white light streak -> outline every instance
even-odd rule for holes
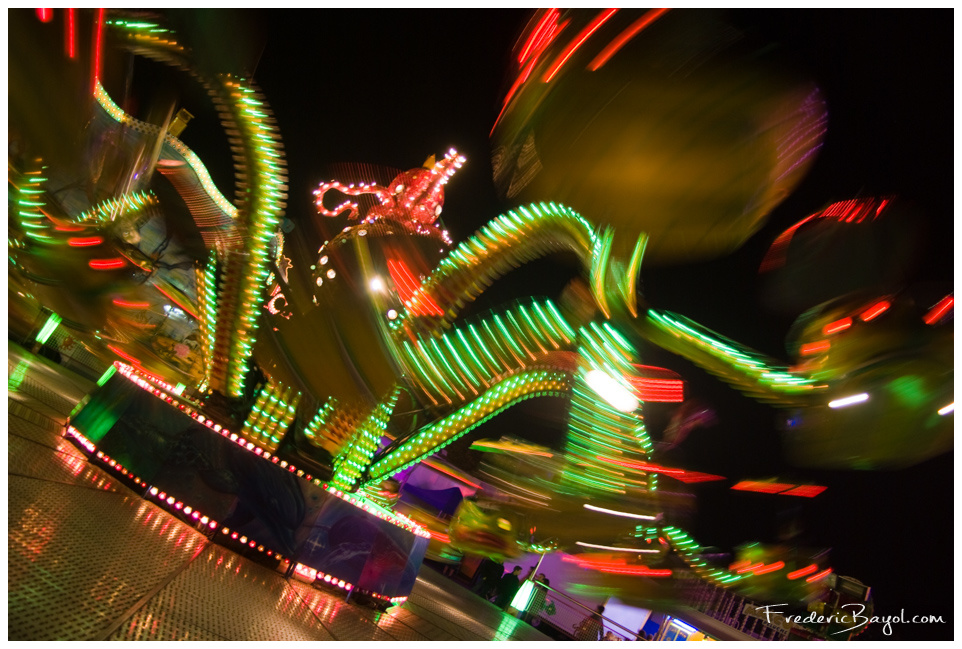
[[[646,549],[630,548],[616,547],[592,544],[579,541],[575,544],[584,547],[607,550],[616,551],[638,553],[658,554],[661,550],[653,549]]]
[[[656,516],[636,514],[607,509],[588,504],[584,504],[583,507],[590,510],[614,515],[617,516],[632,518],[644,520],[656,520]]]
[[[835,409],[845,407],[867,401],[869,397],[868,393],[861,393],[857,394],[828,402],[828,407]]]

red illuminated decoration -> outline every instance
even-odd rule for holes
[[[626,377],[633,389],[637,398],[642,401],[651,402],[684,402],[684,382],[677,374],[667,369],[640,365],[634,365],[640,371],[640,376],[632,376]]]
[[[287,300],[285,296],[281,291],[280,285],[275,285],[274,289],[272,290],[270,298],[266,303],[267,310],[273,315],[279,315],[287,319],[290,319],[290,314],[282,310],[287,304]],[[282,306],[278,306],[278,301],[281,301]]]
[[[764,272],[776,269],[784,265],[788,247],[797,230],[805,224],[816,219],[833,219],[841,223],[853,223],[860,224],[867,220],[872,221],[877,219],[892,200],[891,198],[867,198],[865,199],[855,199],[834,203],[824,210],[806,217],[782,233],[773,243],[761,264],[760,270]]]
[[[321,481],[268,451],[221,426],[198,412],[198,405],[180,396],[172,396],[173,388],[170,384],[140,368],[135,368],[119,362],[114,362],[120,374],[140,387],[193,418],[194,420],[258,456],[288,470],[289,472],[322,488],[327,492],[391,524],[405,529],[423,538],[430,538],[430,532],[402,514],[376,509],[368,502],[360,498],[356,494],[344,492]],[[175,505],[177,500],[161,491],[158,496],[161,501],[167,498],[168,504]],[[108,345],[111,351],[132,361],[137,361],[112,345]],[[87,440],[78,431],[75,436]],[[158,495],[157,489],[153,489],[150,495]],[[96,448],[91,444],[90,452]],[[226,535],[229,530],[222,528]]]
[[[195,291],[191,292],[189,284],[163,280],[160,272],[144,281],[138,267],[147,265],[145,258],[159,269],[166,268],[160,262],[160,252],[153,258],[138,254],[135,245],[117,245],[121,252],[103,251],[118,257],[87,260],[89,267],[95,270],[134,270],[99,278],[101,285],[110,286],[100,293],[106,296],[123,295],[129,299],[113,299],[112,304],[122,309],[148,309],[165,303],[155,294],[122,291],[112,280],[131,279],[154,286],[173,303],[200,321],[201,356],[206,371],[197,393],[221,390],[210,377],[224,365],[239,363],[233,346],[230,350],[217,332],[243,326],[250,328],[250,336],[244,338],[243,348],[253,348],[257,342],[254,330],[258,326],[259,306],[263,304],[270,314],[290,317],[281,311],[297,306],[294,321],[286,329],[292,332],[288,340],[280,337],[286,333],[282,328],[277,336],[264,338],[259,349],[267,350],[251,356],[267,378],[277,365],[270,361],[287,358],[318,368],[319,379],[304,371],[305,402],[317,411],[319,424],[317,438],[332,447],[343,444],[338,436],[346,431],[355,436],[344,442],[345,455],[337,456],[333,451],[328,456],[360,468],[360,478],[343,479],[343,472],[334,464],[335,478],[331,483],[343,489],[358,489],[362,497],[324,484],[324,490],[374,516],[394,516],[371,508],[365,496],[375,489],[386,489],[376,494],[389,493],[384,485],[394,485],[388,480],[397,471],[402,471],[420,461],[480,491],[482,484],[476,484],[429,460],[420,459],[453,441],[452,436],[465,432],[483,417],[494,416],[520,396],[571,398],[572,404],[587,404],[578,414],[586,416],[583,437],[574,424],[570,424],[568,445],[563,453],[529,450],[526,455],[551,458],[551,461],[532,460],[530,464],[536,471],[524,469],[517,458],[506,458],[513,463],[510,476],[517,477],[520,484],[511,484],[516,493],[528,491],[523,487],[528,482],[549,482],[544,476],[550,473],[564,479],[560,493],[573,498],[563,505],[570,508],[582,489],[594,497],[599,495],[597,503],[615,505],[628,502],[628,509],[636,496],[659,498],[656,489],[665,483],[656,478],[666,476],[685,483],[726,480],[723,476],[653,464],[648,460],[659,456],[654,454],[664,449],[667,434],[653,444],[649,432],[651,422],[644,422],[637,403],[631,412],[616,413],[598,398],[598,395],[583,390],[580,371],[589,374],[587,362],[602,364],[610,360],[620,383],[628,385],[633,396],[643,402],[687,404],[684,381],[674,371],[632,363],[637,357],[632,340],[636,338],[680,353],[687,361],[704,358],[702,365],[713,369],[722,367],[716,374],[751,396],[773,394],[776,406],[804,409],[810,402],[821,409],[827,387],[796,372],[795,369],[769,366],[737,348],[733,342],[730,346],[669,313],[648,309],[640,316],[634,301],[629,305],[637,326],[631,330],[628,326],[624,336],[619,336],[622,316],[629,297],[641,291],[632,278],[639,273],[627,269],[638,270],[647,239],[639,239],[629,264],[604,223],[591,223],[569,209],[534,209],[534,217],[522,208],[524,218],[511,214],[491,223],[504,229],[489,227],[432,270],[434,244],[422,259],[411,251],[435,242],[419,240],[414,244],[400,238],[387,240],[386,233],[391,236],[429,233],[432,237],[437,235],[437,222],[444,204],[444,186],[463,164],[465,159],[452,149],[439,162],[432,155],[423,167],[396,174],[390,183],[347,185],[334,181],[322,184],[315,191],[316,208],[321,216],[343,219],[351,223],[343,231],[368,239],[354,239],[357,265],[348,257],[350,250],[341,258],[336,245],[344,241],[324,241],[324,256],[319,258],[315,279],[317,286],[325,286],[323,294],[317,295],[327,301],[315,302],[319,310],[310,314],[300,305],[305,293],[294,283],[296,273],[292,273],[291,291],[288,292],[287,276],[282,277],[284,283],[274,282],[269,271],[283,276],[282,265],[277,259],[282,254],[283,240],[273,229],[280,226],[284,206],[271,213],[262,229],[259,220],[256,228],[250,227],[249,244],[243,255],[262,255],[266,261],[259,266],[237,262],[233,251],[222,254],[236,239],[229,239],[227,234],[214,234],[222,226],[226,233],[229,223],[228,217],[238,219],[238,227],[230,231],[230,237],[248,234],[245,223],[249,200],[242,197],[256,192],[252,189],[237,192],[237,213],[207,211],[209,197],[199,192],[181,194],[206,247],[217,252],[208,264],[210,280],[202,286],[209,299],[201,299],[201,278],[208,276],[197,273]],[[538,92],[559,94],[575,75],[597,81],[614,72],[615,63],[602,74],[592,75],[584,72],[584,64],[591,56],[590,71],[598,71],[620,52],[627,57],[631,48],[623,49],[644,30],[670,11],[667,8],[649,10],[636,20],[623,14],[612,20],[618,9],[594,10],[569,28],[557,9],[547,10],[528,25],[534,26],[513,58],[518,62],[517,74],[504,100],[503,113],[519,102],[518,96],[527,90],[523,86],[527,84]],[[594,298],[599,305],[571,303],[585,309],[566,309],[562,302],[562,313],[556,312],[551,301],[544,300],[533,305],[539,309],[542,304],[552,309],[540,318],[520,307],[504,315],[505,326],[491,331],[479,329],[475,345],[473,327],[453,328],[458,312],[478,285],[478,292],[486,287],[502,267],[516,266],[535,253],[554,252],[550,245],[564,250],[573,248],[584,263],[586,274],[590,269],[591,291],[587,298]],[[662,515],[635,514],[595,507],[594,511],[636,519],[653,521],[650,525],[636,526],[636,521],[603,524],[581,538],[594,539],[621,524],[629,524],[635,539],[644,538],[652,549],[598,547],[627,551],[629,557],[639,556],[636,562],[622,558],[605,558],[603,555],[582,555],[563,559],[584,568],[616,575],[672,577],[672,569],[657,569],[637,563],[640,553],[658,554],[673,552],[700,577],[738,589],[738,579],[729,580],[729,576],[719,576],[723,571],[712,568],[709,572],[704,563],[716,554],[699,549],[681,532],[664,524]],[[304,472],[246,439],[199,415],[199,406],[187,398],[178,399],[172,388],[144,378],[126,367],[125,377],[221,436],[229,438],[231,450],[236,451],[234,444],[301,477]],[[334,320],[330,327],[326,321],[306,319],[324,310],[339,314],[355,308],[357,304],[376,306],[377,327],[370,327],[372,334],[358,328],[357,336],[345,337],[341,356],[319,354],[321,337],[346,332],[356,321],[346,318]],[[400,438],[401,425],[387,429],[398,420],[391,421],[397,393],[384,409],[383,421],[372,416],[359,425],[357,422],[368,416],[349,399],[353,398],[351,389],[329,391],[338,395],[324,402],[322,389],[331,385],[336,389],[356,378],[358,385],[364,388],[363,408],[372,409],[366,402],[384,398],[385,388],[393,381],[395,391],[408,391],[398,406],[399,416],[412,416],[400,423],[410,428],[410,438]],[[829,319],[850,315],[825,326],[822,330],[826,337],[850,329],[858,318],[862,323],[881,317],[892,304],[874,295],[875,304],[861,297],[851,310],[835,312],[814,324],[812,338],[819,337],[818,330]],[[789,573],[784,561],[776,561],[777,557],[765,556],[765,561],[758,561],[758,552],[750,555],[753,558],[731,566],[732,571],[748,576],[777,573],[779,578],[787,573],[788,580],[805,577],[807,582],[822,580],[832,569],[820,571],[816,564]],[[877,218],[889,201],[849,201],[831,206],[793,226],[792,233],[809,220],[829,218],[843,223],[859,223]],[[730,488],[736,490],[811,498],[821,494],[827,487],[769,481],[742,481]],[[95,82],[101,73],[101,48],[115,42],[114,35],[103,36],[103,29],[120,23],[114,14],[105,20],[105,9],[97,9],[91,63]],[[284,391],[302,387],[298,375],[291,379],[287,375],[297,375],[300,372],[280,365],[279,375],[292,385],[275,389],[270,399],[296,412],[301,426],[314,413],[297,409],[297,402],[288,400]],[[169,507],[202,522],[202,513],[194,509],[186,491],[176,497],[154,489],[150,493]],[[818,340],[800,346],[800,355],[814,355],[832,349],[834,357],[847,350],[843,343],[859,331],[843,334],[840,340]],[[104,245],[104,236],[80,236],[92,233],[88,228],[56,228],[76,234],[62,236],[72,248]],[[350,590],[353,584],[298,563],[290,568],[309,580],[319,579]],[[695,411],[672,407],[686,415],[677,419],[688,428],[713,420],[714,414],[705,409]],[[668,508],[683,505],[682,496],[688,497],[691,490],[672,488],[671,482],[665,492],[666,507],[663,508],[670,517],[677,512]],[[952,306],[951,294],[925,316],[925,322],[932,325],[949,313]],[[220,535],[252,548],[259,542],[223,527]],[[441,531],[421,531],[423,535],[441,543],[450,543],[455,533],[439,527]],[[541,494],[531,491],[536,498],[516,497],[509,489],[506,510],[522,501],[540,506]],[[74,10],[67,10],[68,50],[74,56]],[[524,541],[526,552],[543,538],[534,538],[538,526],[529,525],[530,519],[517,529],[530,531],[530,538]],[[591,345],[595,345],[595,324],[610,326],[610,337],[598,337],[597,357],[594,361]],[[385,349],[367,343],[376,334],[384,337],[376,339],[402,351],[390,357],[381,353]],[[137,366],[141,361],[110,344],[107,349]],[[108,456],[97,455],[112,468],[126,476],[130,472]],[[420,529],[402,516],[392,519],[398,526],[415,532]],[[254,306],[241,316],[232,317],[241,299]],[[675,14],[643,37],[657,36],[656,32],[682,16]],[[349,378],[341,382],[333,366],[342,362]],[[129,341],[130,338],[111,335],[115,332],[104,331],[104,339]],[[382,440],[390,429],[392,441],[398,442],[385,449]],[[181,302],[196,299],[195,311],[205,316],[200,317]],[[306,347],[285,347],[284,342],[300,339]],[[113,115],[114,105],[103,99],[105,114]],[[170,167],[168,177],[177,189],[177,173]],[[596,316],[594,306],[600,306],[609,323]],[[515,316],[528,318],[529,328],[515,322]],[[158,356],[152,355],[145,361],[159,368]],[[364,272],[363,282],[352,272],[358,267]],[[409,316],[424,318],[409,328]],[[454,337],[442,338],[442,329],[450,329]],[[407,309],[402,308],[388,291],[392,290]],[[825,381],[835,387],[835,375],[829,375]],[[372,439],[369,453],[362,435]],[[487,262],[497,271],[485,275]],[[130,40],[141,36],[132,26]],[[416,338],[410,332],[423,330],[423,338]],[[142,326],[163,327],[130,322],[130,328]],[[177,297],[181,303],[158,285],[158,281]],[[519,224],[516,228],[507,228],[511,218]],[[132,319],[130,312],[119,318],[121,322]],[[773,176],[783,169],[767,170],[766,175]],[[623,544],[625,536],[607,542]],[[392,320],[390,324],[381,321],[381,313]],[[276,191],[288,190],[279,180]],[[128,351],[139,351],[144,348],[128,345]],[[253,173],[254,165],[244,167],[245,173]],[[403,340],[403,334],[411,336],[412,345]],[[180,270],[181,264],[167,264],[167,267]],[[244,143],[253,147],[259,143],[254,139]],[[288,295],[297,305],[285,305]],[[551,540],[555,548],[563,547],[560,541]],[[340,199],[346,199],[337,207],[329,207]],[[612,310],[602,304],[612,299]],[[566,321],[570,310],[572,313],[571,327]],[[500,314],[491,320],[501,325]],[[264,346],[276,343],[279,351]],[[595,48],[585,45],[592,37]],[[473,404],[470,391],[479,397]],[[252,108],[250,115],[264,115]],[[155,301],[136,301],[146,296]],[[489,387],[490,395],[478,393]],[[321,453],[311,459],[329,457]],[[787,247],[790,235],[781,242]],[[177,168],[187,174],[188,166]],[[367,225],[383,222],[378,228]],[[208,521],[212,530],[217,521]],[[293,426],[291,436],[300,431]],[[86,80],[86,65],[83,66],[83,77]],[[156,163],[164,174],[163,163]],[[533,363],[536,371],[527,371]],[[613,304],[616,299],[626,304]],[[59,26],[54,35],[60,37]],[[564,510],[557,518],[565,518]],[[442,395],[448,404],[441,404]],[[541,532],[545,539],[550,532]],[[190,172],[200,174],[191,166]],[[428,397],[436,407],[429,406]],[[75,261],[82,267],[84,260]],[[550,510],[552,516],[560,510]],[[300,321],[296,319],[302,315],[306,318]],[[164,323],[174,325],[173,319]],[[547,374],[547,366],[554,374]],[[657,407],[652,412],[661,414]],[[551,529],[545,524],[540,529]],[[364,452],[369,458],[361,459]],[[429,343],[435,351],[428,350]],[[680,510],[678,520],[683,520]]]
[[[65,436],[73,438],[84,448],[104,467],[134,482],[134,484],[145,489],[144,498],[155,499],[157,504],[168,511],[172,510],[212,530],[217,530],[219,523],[195,508],[155,487],[149,487],[148,483],[137,476],[115,459],[97,449],[95,445],[74,427],[67,425],[64,430]],[[253,539],[243,536],[227,527],[221,527],[221,542],[232,541],[283,561],[285,557]],[[309,582],[319,579],[347,591],[352,591],[355,587],[352,583],[296,562],[295,572],[305,577]],[[418,535],[435,537],[442,542],[448,542],[447,535],[425,530],[417,526],[409,527],[410,520],[399,517],[397,522],[363,505],[364,510],[383,519],[406,528]],[[372,591],[363,592],[382,600],[394,603],[403,602],[407,597],[391,597]],[[131,368],[122,366],[121,373],[146,388],[141,380],[132,376]],[[335,495],[358,506],[363,506],[356,500],[338,491]],[[192,412],[188,411],[191,416],[210,427],[210,421]],[[221,430],[222,435],[227,436],[227,430]],[[298,470],[297,475],[302,476],[303,472]],[[332,492],[325,484],[325,490]],[[305,479],[312,480],[308,474]],[[314,484],[321,484],[316,479]],[[252,445],[248,444],[248,451]]]
[[[680,402],[685,400],[684,383],[678,379],[650,379],[642,377],[629,379],[628,381],[634,389],[639,400],[644,401],[671,402]]]
[[[617,37],[588,65],[588,69],[592,71],[598,70],[624,46],[639,33],[670,10],[667,8],[657,8],[650,10],[626,29]]]
[[[934,324],[944,317],[954,306],[954,299],[953,295],[948,295],[937,303],[923,318],[923,320],[926,324],[930,325]]]
[[[363,217],[363,222],[368,223],[383,219],[389,219],[405,225],[415,231],[421,231],[425,227],[434,224],[441,212],[444,201],[444,186],[466,159],[451,148],[442,160],[435,162],[434,157],[429,158],[424,167],[398,174],[386,188],[374,184],[344,185],[336,181],[321,184],[315,192],[317,210],[324,216],[335,217],[347,211],[349,219],[354,220],[360,217],[358,204],[347,200],[333,209],[327,209],[323,202],[326,193],[335,190],[348,196],[370,194],[377,198],[379,205],[369,210]]]
[[[35,10],[38,18],[41,22],[45,23],[50,22],[53,18],[53,9],[49,8],[38,8]]]

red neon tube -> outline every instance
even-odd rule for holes
[[[94,246],[102,244],[104,240],[101,236],[93,236],[91,237],[73,237],[68,240],[68,245],[75,247],[79,247]],[[60,227],[55,229],[61,229]]]
[[[543,78],[544,83],[550,82],[561,68],[570,58],[579,47],[619,9],[616,8],[606,10],[597,16],[568,46],[557,59]]]
[[[667,8],[659,8],[657,9],[652,9],[647,12],[624,31],[613,41],[589,64],[588,69],[591,71],[595,71],[601,67],[629,41],[641,31],[670,10]]]
[[[933,324],[941,318],[954,304],[954,298],[952,295],[948,295],[938,303],[925,315],[923,319],[925,323],[930,325]]]
[[[95,36],[94,41],[95,45],[93,66],[92,71],[93,78],[92,87],[92,92],[96,91],[97,83],[100,77],[101,67],[102,34],[103,28],[104,8],[98,9],[95,27]]]
[[[892,305],[887,301],[883,300],[865,310],[860,316],[861,319],[866,322],[870,321],[885,312]]]
[[[112,259],[94,259],[89,261],[87,265],[96,270],[105,270],[118,269],[123,267],[126,265],[126,261],[121,258],[114,258]]]
[[[74,8],[67,8],[67,49],[68,57],[72,59],[76,57],[75,17]]]
[[[788,573],[787,577],[790,581],[810,574],[817,570],[817,564],[811,564],[804,568]]]

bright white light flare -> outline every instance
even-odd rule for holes
[[[625,387],[608,374],[599,370],[591,370],[586,374],[585,379],[589,386],[612,406],[622,412],[632,412],[638,408],[639,402],[635,396]]]

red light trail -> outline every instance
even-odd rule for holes
[[[650,10],[637,20],[610,43],[588,66],[589,71],[595,71],[602,67],[607,61],[635,36],[663,15],[670,10],[667,8],[659,8]]]

